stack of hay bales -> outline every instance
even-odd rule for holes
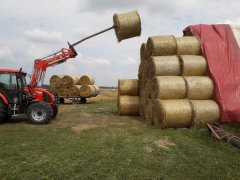
[[[95,85],[95,80],[92,76],[86,75],[81,76],[65,75],[53,75],[50,79],[50,83],[51,87],[56,89],[56,93],[58,96],[73,97],[82,97],[86,98],[93,97],[97,96],[100,92],[100,91],[99,87]]]
[[[118,114],[121,115],[135,116],[139,116],[139,109],[140,105],[139,98],[139,89],[138,80],[136,79],[120,79],[122,80],[118,80],[118,98],[117,102],[118,110]]]
[[[175,128],[198,127],[206,126],[206,123],[214,123],[218,122],[220,115],[219,107],[213,99],[214,95],[214,86],[212,81],[208,76],[208,69],[206,59],[201,55],[200,48],[200,43],[198,39],[193,36],[176,37],[169,35],[171,36],[154,36],[148,38],[147,43],[143,43],[140,50],[140,56],[141,62],[139,66],[139,71],[138,75],[139,81],[139,97],[140,105],[139,110],[140,116],[144,118],[147,122],[151,123],[160,128]]]

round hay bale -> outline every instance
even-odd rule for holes
[[[80,85],[93,85],[95,82],[95,80],[93,76],[88,75],[84,75],[80,77],[79,81]]]
[[[50,85],[56,88],[56,87],[60,87],[62,85],[62,81],[63,75],[53,75],[52,77],[51,75],[50,81]]]
[[[209,77],[205,76],[188,76],[184,77],[185,81],[186,81],[187,89],[187,98],[193,100],[205,100],[213,98],[214,90],[214,86],[213,82]]]
[[[67,95],[72,96],[80,96],[80,91],[81,85],[74,85],[70,87],[69,90],[69,94]]]
[[[207,63],[206,59],[202,56],[192,55],[181,55],[180,58],[180,60],[182,68],[182,76],[203,76],[207,74]]]
[[[71,75],[65,75],[62,79],[62,84],[67,87],[70,87],[74,85],[78,85],[79,83],[80,76],[74,75],[75,76]]]
[[[139,94],[138,81],[137,79],[119,79],[118,82],[118,89],[119,95],[128,95],[137,96]]]
[[[176,50],[177,47],[175,37],[171,35],[167,36],[153,36],[148,38],[147,43],[147,55],[148,57],[153,56],[160,56],[171,55],[175,55],[177,51]]]
[[[95,89],[95,93],[98,94],[100,93],[100,89],[99,86],[95,85],[93,85]]]
[[[57,95],[60,96],[68,96],[69,88],[65,87],[59,87],[61,88],[57,88]]]
[[[146,103],[147,101],[146,105],[147,104],[145,109],[146,111],[146,120],[149,124],[153,124],[153,119],[152,115],[153,111],[152,110],[153,104],[153,100],[151,99],[147,99]]]
[[[192,36],[186,36],[182,37],[178,37],[176,38],[177,48],[177,55],[199,55],[200,53],[200,43],[198,39],[196,38],[198,37]]]
[[[141,62],[146,60],[147,56],[147,50],[146,43],[142,43],[140,50],[140,56]]]
[[[113,21],[114,23],[116,36],[119,42],[122,40],[138,36],[142,35],[141,34],[141,20],[139,15],[137,11],[133,11],[131,12],[124,13],[120,14],[116,14],[116,12],[113,17]]]
[[[97,94],[96,89],[93,85],[82,85],[82,87],[80,89],[80,96],[83,97],[88,98],[92,96]]]
[[[178,56],[151,56],[149,62],[149,73],[148,77],[151,78],[155,76],[177,76],[181,74],[181,67],[180,62]]]
[[[192,106],[193,113],[193,117],[192,126],[197,127],[206,127],[207,123],[214,124],[214,123],[218,123],[220,118],[220,110],[218,105],[215,101],[211,100],[190,100],[190,102]]]
[[[188,100],[155,100],[153,107],[153,121],[155,126],[159,128],[184,128],[189,127],[191,123],[192,115],[191,105]]]
[[[184,78],[180,76],[157,76],[153,78],[151,84],[151,98],[156,99],[182,99],[186,97],[187,91],[186,84]]]
[[[119,96],[119,98],[118,103],[119,101],[118,109],[118,113],[119,115],[134,116],[139,116],[139,109],[140,105],[139,100],[139,96],[130,96],[122,95],[124,96]]]

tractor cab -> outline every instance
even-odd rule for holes
[[[24,87],[26,87],[26,78],[25,80],[26,73],[21,70],[9,69],[0,69],[0,94],[1,92],[4,97],[2,97],[5,101],[7,100],[9,104],[17,104],[21,105],[23,103],[23,99]]]

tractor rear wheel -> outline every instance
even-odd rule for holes
[[[53,111],[52,107],[48,104],[44,102],[37,102],[29,105],[27,109],[27,116],[30,122],[34,124],[45,124],[49,122],[49,120],[51,120],[53,116]]]
[[[7,113],[6,115],[6,107],[4,103],[0,101],[0,123],[4,122],[6,118]]]

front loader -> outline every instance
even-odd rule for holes
[[[74,58],[78,55],[74,47],[80,43],[86,40],[101,34],[115,28],[116,35],[119,42],[124,39],[126,39],[137,36],[141,35],[141,21],[137,11],[131,12],[122,14],[114,14],[113,19],[115,24],[111,27],[86,37],[77,42],[72,44],[68,43],[69,48],[63,48],[59,51],[42,58],[35,60],[30,82],[27,86],[26,81],[26,72],[22,71],[22,69],[0,69],[0,122],[3,122],[10,119],[10,118],[19,114],[26,114],[29,122],[36,124],[46,124],[52,119],[56,117],[58,113],[58,108],[57,101],[52,93],[51,93],[46,89],[40,87],[43,85],[46,69],[65,62],[69,59]]]

